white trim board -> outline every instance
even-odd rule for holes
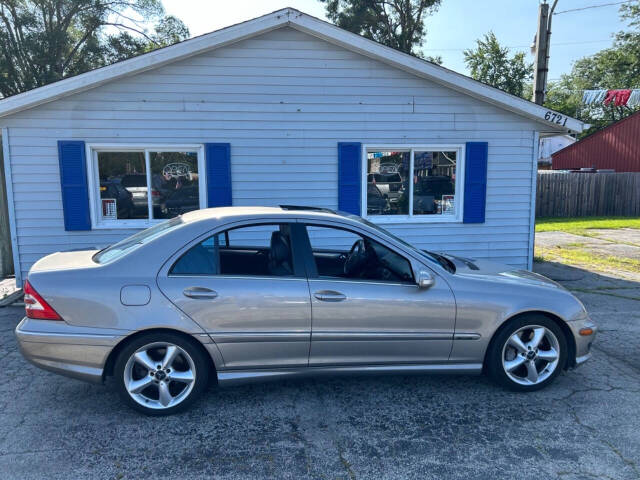
[[[14,268],[17,287],[22,287],[22,276],[18,244],[17,237],[17,230],[16,225],[12,173],[9,140],[9,132],[8,128],[2,128],[2,144],[5,172],[6,191],[8,206],[8,211]]]
[[[572,132],[581,133],[587,126],[583,122],[547,109],[534,103],[512,95],[435,64],[401,52],[342,29],[331,24],[291,8],[286,8],[257,18],[197,37],[120,62],[0,100],[0,118],[23,110],[99,86],[114,80],[146,71],[186,58],[283,27],[288,26],[336,45],[386,63],[421,77],[534,120],[541,124],[540,131],[560,133]]]
[[[452,144],[442,144],[434,143],[432,144],[363,144],[361,156],[361,201],[362,217],[377,224],[425,224],[448,223],[463,223],[464,195],[464,183],[466,160],[466,143]],[[411,175],[413,175],[414,159],[414,151],[456,151],[457,159],[456,158],[455,202],[456,208],[455,215],[429,214],[413,214],[413,195],[409,195],[408,215],[370,215],[366,212],[368,208],[367,201],[368,153],[375,150],[389,151],[403,151],[411,153],[410,164]],[[411,192],[416,187],[411,186]]]
[[[533,156],[531,164],[532,171],[531,178],[531,195],[530,204],[529,241],[528,264],[528,269],[533,270],[533,261],[535,249],[535,234],[536,212],[537,188],[537,181],[538,161],[540,138],[539,132],[534,132],[533,139]]]

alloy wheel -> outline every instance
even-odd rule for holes
[[[540,384],[550,377],[558,367],[560,356],[560,344],[555,334],[548,328],[539,325],[523,326],[510,335],[502,350],[502,365],[507,376],[516,383],[526,386]]]
[[[194,362],[190,355],[180,346],[167,342],[154,342],[141,347],[130,356],[124,368],[124,386],[131,398],[139,404],[145,407],[158,410],[171,408],[183,402],[189,395],[193,389],[196,382],[196,370]]]

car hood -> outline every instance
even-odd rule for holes
[[[544,287],[552,287],[564,289],[563,286],[548,278],[533,272],[522,269],[517,269],[511,266],[485,260],[460,257],[442,253],[446,258],[453,262],[456,268],[456,275],[465,276],[513,284],[513,283]]]

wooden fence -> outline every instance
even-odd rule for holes
[[[600,216],[640,216],[640,173],[538,173],[537,181],[536,217],[577,217]]]

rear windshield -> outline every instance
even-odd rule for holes
[[[147,180],[145,175],[127,175],[122,178],[121,183],[124,188],[130,187],[147,187]]]
[[[139,247],[157,238],[162,236],[178,227],[183,223],[181,217],[175,217],[171,219],[144,230],[133,235],[96,253],[92,258],[96,263],[101,264],[110,262],[127,255]]]

